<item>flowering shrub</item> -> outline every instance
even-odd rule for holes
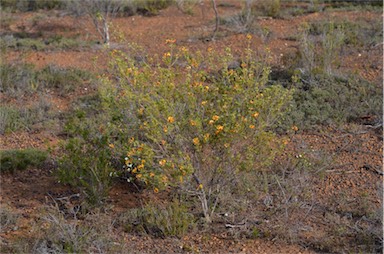
[[[148,58],[148,62],[143,66],[137,66],[132,58],[120,51],[112,51],[112,61],[109,75],[104,75],[100,91],[104,107],[110,117],[109,128],[115,128],[117,135],[115,143],[123,144],[125,151],[125,169],[114,173],[131,175],[130,180],[139,181],[153,188],[155,192],[168,187],[177,187],[183,191],[196,196],[200,199],[205,218],[209,222],[221,197],[225,192],[241,187],[240,175],[260,170],[269,165],[282,146],[283,140],[277,140],[270,127],[282,116],[291,97],[291,92],[278,85],[266,86],[270,69],[266,64],[255,59],[251,48],[245,50],[244,61],[236,68],[229,68],[228,64],[234,61],[234,57],[228,47],[223,54],[219,54],[210,49],[205,52],[190,53],[185,47],[177,48],[173,40],[166,40],[170,47],[170,51],[159,57]],[[246,36],[249,41],[252,36]]]

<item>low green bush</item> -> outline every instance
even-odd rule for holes
[[[190,213],[186,207],[177,201],[173,201],[170,203],[163,207],[158,205],[148,204],[141,208],[130,209],[121,216],[119,220],[126,232],[132,232],[140,234],[147,234],[163,238],[163,237],[174,236],[181,237],[195,227],[194,216]]]
[[[139,66],[125,53],[115,50],[111,52],[112,60],[109,76],[103,76],[99,91],[103,109],[97,115],[89,118],[83,113],[76,116],[70,124],[68,131],[71,137],[65,148],[66,154],[62,161],[61,174],[66,180],[86,189],[90,193],[97,193],[98,186],[108,187],[113,176],[123,177],[128,181],[152,189],[156,192],[168,188],[178,188],[195,196],[201,203],[201,208],[206,220],[210,221],[224,194],[244,187],[241,176],[267,168],[283,146],[284,140],[276,138],[272,128],[286,112],[291,98],[292,92],[277,85],[268,86],[269,67],[261,60],[257,60],[249,47],[244,54],[244,62],[236,69],[227,68],[234,59],[230,49],[226,49],[225,53],[217,54],[211,50],[207,52],[190,52],[185,48],[177,48],[172,40],[168,40],[171,50],[160,57],[147,58],[149,62]],[[177,65],[177,61],[185,61],[185,65]]]
[[[34,149],[27,149],[23,150],[6,150],[0,151],[0,173],[7,172],[13,172],[17,170],[25,170],[30,166],[35,167],[39,167],[45,162],[48,157],[48,153],[45,151]]]
[[[328,32],[330,26],[333,26],[340,30],[342,30],[344,34],[343,43],[348,46],[349,45],[355,47],[369,47],[374,46],[380,43],[382,39],[383,35],[382,25],[382,21],[373,21],[361,19],[355,22],[349,21],[335,21],[331,22],[327,21],[321,21],[311,22],[308,27],[310,35],[316,36],[320,36]]]
[[[60,114],[55,114],[51,112],[51,106],[45,99],[41,99],[29,107],[20,108],[12,106],[5,105],[0,108],[0,134],[4,134],[10,132],[20,130],[26,131],[30,131],[34,129],[37,125],[46,124],[51,120],[54,120]]]
[[[352,76],[344,78],[335,76],[318,75],[314,78],[306,77],[302,77],[300,81],[294,84],[296,88],[293,97],[293,109],[287,115],[286,123],[290,125],[296,125],[303,129],[309,129],[314,128],[319,125],[341,125],[350,122],[356,122],[362,117],[367,116],[371,116],[375,117],[378,124],[382,119],[382,99],[383,93],[381,88],[377,85],[356,76]]]
[[[64,96],[70,92],[74,91],[78,87],[80,87],[83,83],[91,78],[91,74],[85,71],[73,68],[62,68],[52,65],[50,65],[40,70],[35,69],[33,65],[27,64],[2,64],[0,67],[0,91],[6,95],[13,98],[29,95],[40,92],[44,92],[48,89],[53,89],[61,95]]]
[[[114,157],[113,149],[109,146],[114,138],[114,135],[105,128],[105,124],[108,120],[101,114],[96,115],[93,119],[88,119],[84,111],[77,110],[65,126],[65,130],[70,138],[63,146],[64,154],[59,161],[58,176],[61,182],[71,184],[72,186],[79,187],[84,190],[87,200],[92,205],[99,205],[103,204],[110,188],[112,177],[114,177],[113,172],[116,170],[112,162]]]
[[[2,10],[19,11],[35,11],[41,9],[49,10],[56,9],[62,9],[65,5],[65,1],[61,0],[0,0],[0,6]]]

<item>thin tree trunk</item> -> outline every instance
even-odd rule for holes
[[[215,14],[215,29],[213,33],[212,40],[214,40],[218,31],[219,25],[219,16],[216,4],[216,1],[215,0],[211,0]]]

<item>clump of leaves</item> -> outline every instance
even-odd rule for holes
[[[27,64],[2,64],[0,67],[0,91],[10,97],[16,98],[17,97],[33,94],[39,92],[43,92],[47,89],[53,89],[63,96],[74,90],[85,82],[91,78],[91,76],[88,72],[73,68],[67,68],[69,69],[62,68],[52,65],[50,65],[40,70],[36,70],[33,65]]]
[[[126,232],[135,232],[141,234],[148,234],[157,237],[175,236],[180,237],[182,236],[195,226],[194,217],[190,212],[189,214],[187,207],[177,201],[173,201],[164,207],[150,203],[141,208],[131,209],[121,216],[120,220]]]
[[[26,149],[24,150],[6,150],[0,151],[0,172],[13,172],[17,170],[25,170],[30,166],[37,167],[42,165],[46,160],[48,156],[47,152],[39,150],[33,149]]]

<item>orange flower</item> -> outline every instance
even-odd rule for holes
[[[196,126],[196,122],[192,120],[190,120],[190,125],[192,126]]]
[[[200,144],[199,137],[198,139],[197,137],[193,139],[193,144],[197,146],[198,145]]]
[[[114,144],[109,144],[108,146],[113,149],[115,147]]]
[[[223,131],[224,130],[224,126],[220,125],[218,125],[217,127],[216,125],[216,130],[219,131]]]
[[[255,127],[255,125],[249,125],[250,130],[251,129],[254,129]]]
[[[167,118],[167,120],[169,123],[173,123],[175,121],[174,117],[170,116]]]
[[[298,132],[298,127],[295,125],[294,124],[291,128],[292,130],[296,132],[297,130]]]
[[[159,191],[159,189],[158,188],[154,188],[154,193],[158,193]]]
[[[257,118],[259,115],[258,111],[257,113],[256,111],[253,115],[254,118]]]
[[[166,39],[165,43],[166,41],[166,44],[172,44],[176,42],[176,39]]]
[[[160,166],[164,166],[165,165],[167,161],[164,159],[163,159],[159,161]]]
[[[217,121],[220,117],[218,115],[214,115],[212,118],[212,120]]]

